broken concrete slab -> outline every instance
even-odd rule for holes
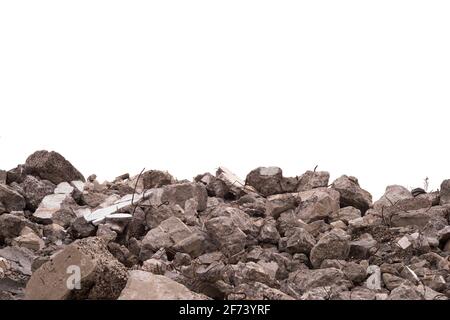
[[[66,227],[77,217],[73,209],[79,207],[74,200],[70,195],[66,194],[52,194],[47,196],[46,195],[37,209],[33,214],[33,217],[40,222],[45,224],[56,223],[61,225],[64,227]]]
[[[164,276],[152,274],[153,273],[138,270],[134,270],[129,273],[128,281],[125,288],[123,290],[120,295],[119,300],[207,300],[207,297],[191,291],[183,285]]]
[[[25,298],[31,300],[49,300],[72,299],[117,299],[125,286],[127,279],[127,275],[126,268],[114,258],[108,250],[105,243],[100,238],[92,237],[78,240],[65,248],[52,257],[50,261],[45,263],[33,273],[27,284],[25,292]]]

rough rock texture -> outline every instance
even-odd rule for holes
[[[52,194],[55,190],[56,186],[48,180],[40,180],[40,179],[30,175],[27,175],[23,181],[20,185],[22,191],[26,201],[26,205],[29,210],[34,211],[39,207],[39,205],[46,196]]]
[[[137,270],[130,272],[127,284],[120,295],[119,300],[205,300],[209,298],[206,296],[193,292],[181,284],[164,276],[158,275],[143,271]]]
[[[55,184],[58,184],[65,181],[71,181],[78,180],[85,181],[84,176],[68,161],[61,155],[55,151],[50,152],[43,150],[34,153],[28,157],[25,163],[25,170],[28,174],[40,177],[42,179],[48,180]]]
[[[372,204],[372,197],[370,193],[360,187],[358,180],[354,177],[349,177],[344,175],[332,182],[332,188],[336,190],[340,193],[340,199],[342,207],[348,206],[352,206],[358,209],[363,213],[367,211]]]
[[[441,205],[450,204],[450,179],[448,179],[443,181],[440,187],[440,203]]]
[[[279,167],[260,167],[250,172],[245,182],[223,166],[215,174],[201,173],[191,181],[178,181],[167,172],[151,170],[139,175],[122,174],[110,182],[99,183],[93,174],[84,183],[81,175],[59,154],[42,151],[31,155],[25,164],[0,174],[0,299],[222,299],[245,300],[266,299],[299,300],[447,300],[450,296],[450,209],[448,180],[444,181],[439,191],[427,192],[419,187],[411,190],[398,185],[388,186],[384,195],[372,203],[372,196],[360,187],[357,178],[342,176],[329,185],[329,172],[309,171],[297,177],[284,177]]]
[[[86,238],[75,242],[58,253],[34,272],[27,284],[24,298],[34,300],[79,299],[117,299],[125,285],[127,280],[127,275],[126,268],[109,253],[105,244],[100,238]],[[74,288],[70,288],[71,278],[71,266],[79,267],[81,277],[79,280],[79,289],[75,287],[76,281],[74,284]]]
[[[3,210],[8,212],[15,211],[19,211],[24,209],[26,204],[25,200],[21,194],[10,187],[6,185],[2,184],[0,184],[0,203],[4,209]]]

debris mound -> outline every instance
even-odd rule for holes
[[[443,180],[440,190],[431,192],[418,188],[411,190],[399,185],[388,186],[384,195],[375,202],[356,177],[344,175],[329,183],[330,174],[325,171],[308,171],[295,177],[285,177],[280,167],[257,167],[242,180],[225,167],[219,167],[216,173],[201,173],[191,181],[179,181],[168,172],[157,170],[143,171],[138,175],[122,174],[112,181],[100,183],[94,174],[86,178],[58,152],[37,151],[13,170],[0,170],[0,300],[39,299],[144,299],[295,300],[445,300],[450,299],[450,180]]]

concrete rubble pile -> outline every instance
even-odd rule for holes
[[[399,185],[388,186],[384,195],[376,201],[360,185],[357,178],[344,175],[331,182],[329,172],[308,171],[298,177],[284,177],[281,169],[276,167],[262,167],[252,170],[243,181],[227,169],[220,167],[215,174],[208,173],[200,174],[191,181],[179,181],[167,172],[152,170],[133,176],[123,174],[111,182],[98,183],[95,174],[85,178],[70,162],[57,152],[37,151],[23,163],[10,171],[0,170],[0,299],[219,299],[242,300],[276,299],[291,300],[446,300],[450,298],[450,180],[444,180],[439,191],[429,192],[419,188],[411,191]]]

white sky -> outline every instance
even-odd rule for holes
[[[223,165],[243,177],[254,167],[274,165],[281,167],[286,175],[298,175],[318,164],[320,169],[329,171],[334,179],[344,173],[358,177],[361,185],[377,198],[389,184],[401,184],[410,187],[421,187],[426,176],[430,178],[430,188],[437,188],[442,180],[450,177],[449,144],[450,66],[450,1],[335,1],[211,1],[80,1],[34,1],[0,1],[0,168],[9,169],[24,161],[34,150],[45,149],[59,151],[85,175],[96,173],[100,179],[110,179],[125,172],[136,174],[143,168],[168,170],[179,179],[188,178]]]

